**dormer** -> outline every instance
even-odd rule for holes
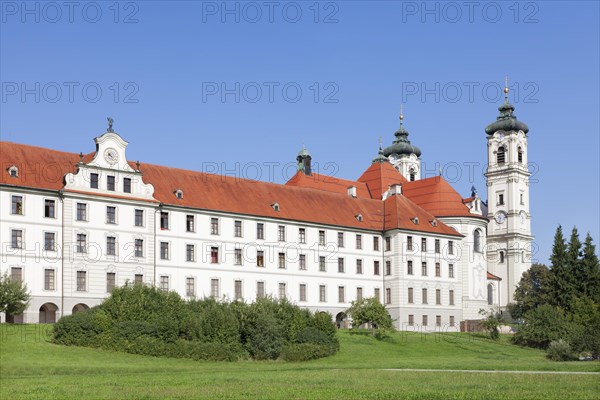
[[[419,225],[419,219],[416,215],[415,217],[411,218],[411,220],[415,225]]]
[[[18,168],[16,165],[12,165],[7,169],[8,173],[11,178],[18,178],[19,172]]]
[[[176,189],[174,192],[176,198],[179,199],[183,199],[183,190],[181,189]]]
[[[280,207],[279,203],[275,202],[271,204],[271,206],[274,210],[274,211],[278,212],[280,211]]]
[[[347,192],[348,196],[355,198],[357,197],[357,187],[355,186],[351,186],[347,188]]]
[[[355,217],[356,218],[358,222],[363,222],[363,215],[359,213],[360,214],[356,214]]]

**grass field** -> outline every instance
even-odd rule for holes
[[[218,362],[198,362],[187,360],[146,357],[84,348],[56,346],[47,341],[48,326],[20,326],[0,325],[0,399],[65,398],[90,399],[142,398],[147,399],[184,398],[237,399],[243,398],[272,399],[307,399],[311,398],[366,399],[600,399],[600,375],[494,373],[389,371],[384,369],[441,369],[523,371],[577,371],[600,372],[600,362],[552,362],[546,359],[544,352],[510,345],[506,336],[498,343],[464,334],[444,336],[395,333],[381,342],[364,333],[340,332],[341,351],[333,357],[304,363],[266,362],[246,361],[234,363]]]

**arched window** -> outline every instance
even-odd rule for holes
[[[504,164],[505,162],[506,154],[506,150],[504,146],[500,146],[498,149],[497,154],[497,163],[500,164]]]
[[[415,181],[415,176],[416,176],[414,168],[410,168],[409,173],[409,180],[411,181]]]
[[[500,251],[499,254],[499,261],[500,263],[504,263],[505,259],[505,255],[504,251]]]
[[[523,152],[521,147],[518,147],[518,162],[521,163],[523,162]]]
[[[481,231],[478,229],[474,231],[474,252],[481,252]]]
[[[492,284],[488,284],[487,289],[487,299],[488,305],[493,305],[494,303],[494,288]]]

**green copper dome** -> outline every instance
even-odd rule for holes
[[[394,134],[396,138],[392,145],[384,149],[383,154],[384,156],[388,157],[393,154],[398,155],[407,155],[414,154],[418,157],[422,156],[421,155],[421,150],[417,147],[411,144],[411,143],[408,139],[409,134],[403,126],[402,119],[403,121],[403,117],[401,114],[400,121],[400,127]]]
[[[526,124],[522,122],[517,120],[517,116],[513,114],[515,107],[508,102],[508,97],[505,97],[505,102],[497,109],[500,111],[500,115],[498,116],[496,121],[488,125],[485,129],[486,134],[491,135],[500,130],[505,131],[522,131],[527,134],[529,129]],[[507,93],[507,90],[504,91]]]

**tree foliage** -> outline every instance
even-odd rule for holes
[[[13,315],[19,315],[27,308],[30,299],[30,295],[27,290],[27,287],[20,281],[14,280],[6,273],[0,276],[0,312]]]
[[[548,303],[548,293],[550,274],[549,268],[542,264],[533,264],[530,269],[524,273],[519,284],[514,293],[515,304],[511,305],[510,309],[510,313],[513,318],[519,319],[527,312],[536,308],[540,305]]]
[[[350,308],[345,312],[353,318],[353,326],[357,327],[366,323],[371,324],[372,334],[375,335],[375,327],[379,330],[393,329],[393,322],[384,305],[381,304],[377,298],[371,297],[353,301]]]
[[[499,326],[503,323],[503,319],[499,313],[492,310],[486,311],[485,309],[481,309],[478,313],[486,318],[481,322],[482,328],[489,333],[491,339],[496,340],[500,339],[500,333]]]

